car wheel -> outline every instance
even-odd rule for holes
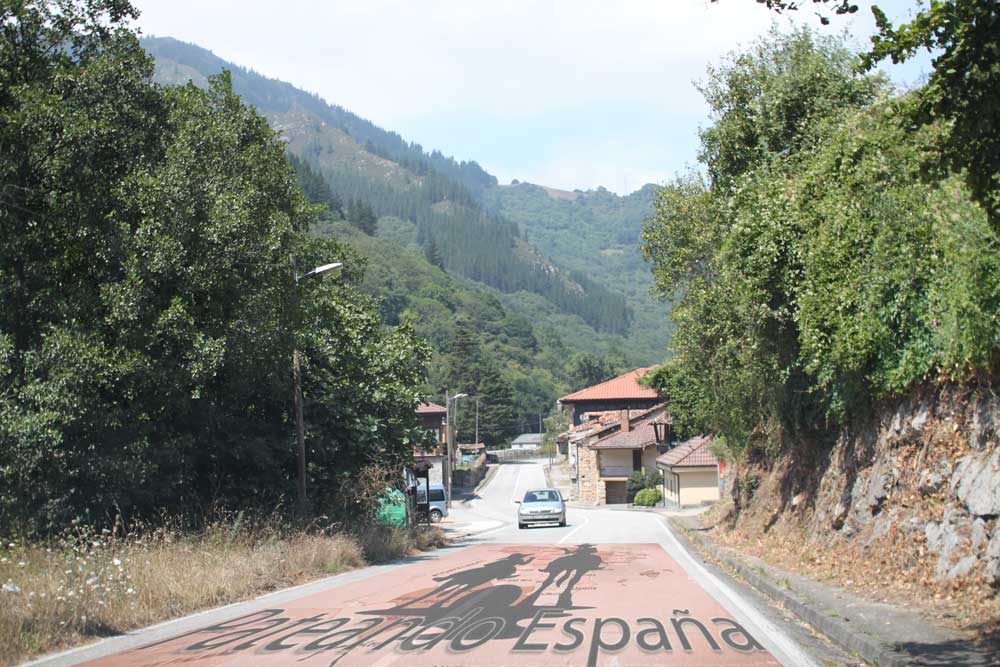
[[[430,515],[431,521],[434,523],[440,522],[444,516],[440,510],[435,509],[430,511]]]
[[[566,518],[564,517],[560,520],[559,525],[560,527],[564,527],[567,525]]]

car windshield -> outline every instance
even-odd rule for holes
[[[557,492],[552,490],[541,490],[539,491],[532,491],[527,493],[524,498],[523,502],[527,503],[536,502],[559,502],[559,497]]]

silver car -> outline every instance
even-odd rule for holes
[[[528,490],[521,501],[514,501],[520,505],[517,512],[517,519],[519,530],[533,523],[558,522],[559,526],[566,526],[566,505],[559,491],[552,488]]]

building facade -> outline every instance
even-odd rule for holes
[[[638,472],[645,476],[656,469],[656,461],[661,443],[659,439],[666,430],[655,425],[669,423],[666,405],[660,404],[635,416],[629,410],[623,410],[618,423],[590,435],[585,441],[576,443],[577,471],[577,499],[581,502],[596,505],[628,503],[627,482],[632,474]]]
[[[657,458],[656,463],[663,476],[663,484],[662,488],[665,506],[678,508],[711,503],[719,500],[719,461],[709,449],[711,436],[702,436],[683,442]]]

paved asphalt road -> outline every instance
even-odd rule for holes
[[[504,463],[479,496],[455,506],[451,519],[452,532],[476,532],[458,546],[415,557],[400,564],[368,568],[161,625],[36,662],[40,665],[226,665],[359,665],[386,666],[616,665],[846,665],[855,663],[764,602],[756,594],[689,554],[657,514],[613,509],[568,509],[568,525],[518,529],[514,520],[515,503],[529,489],[546,485],[540,461]]]

